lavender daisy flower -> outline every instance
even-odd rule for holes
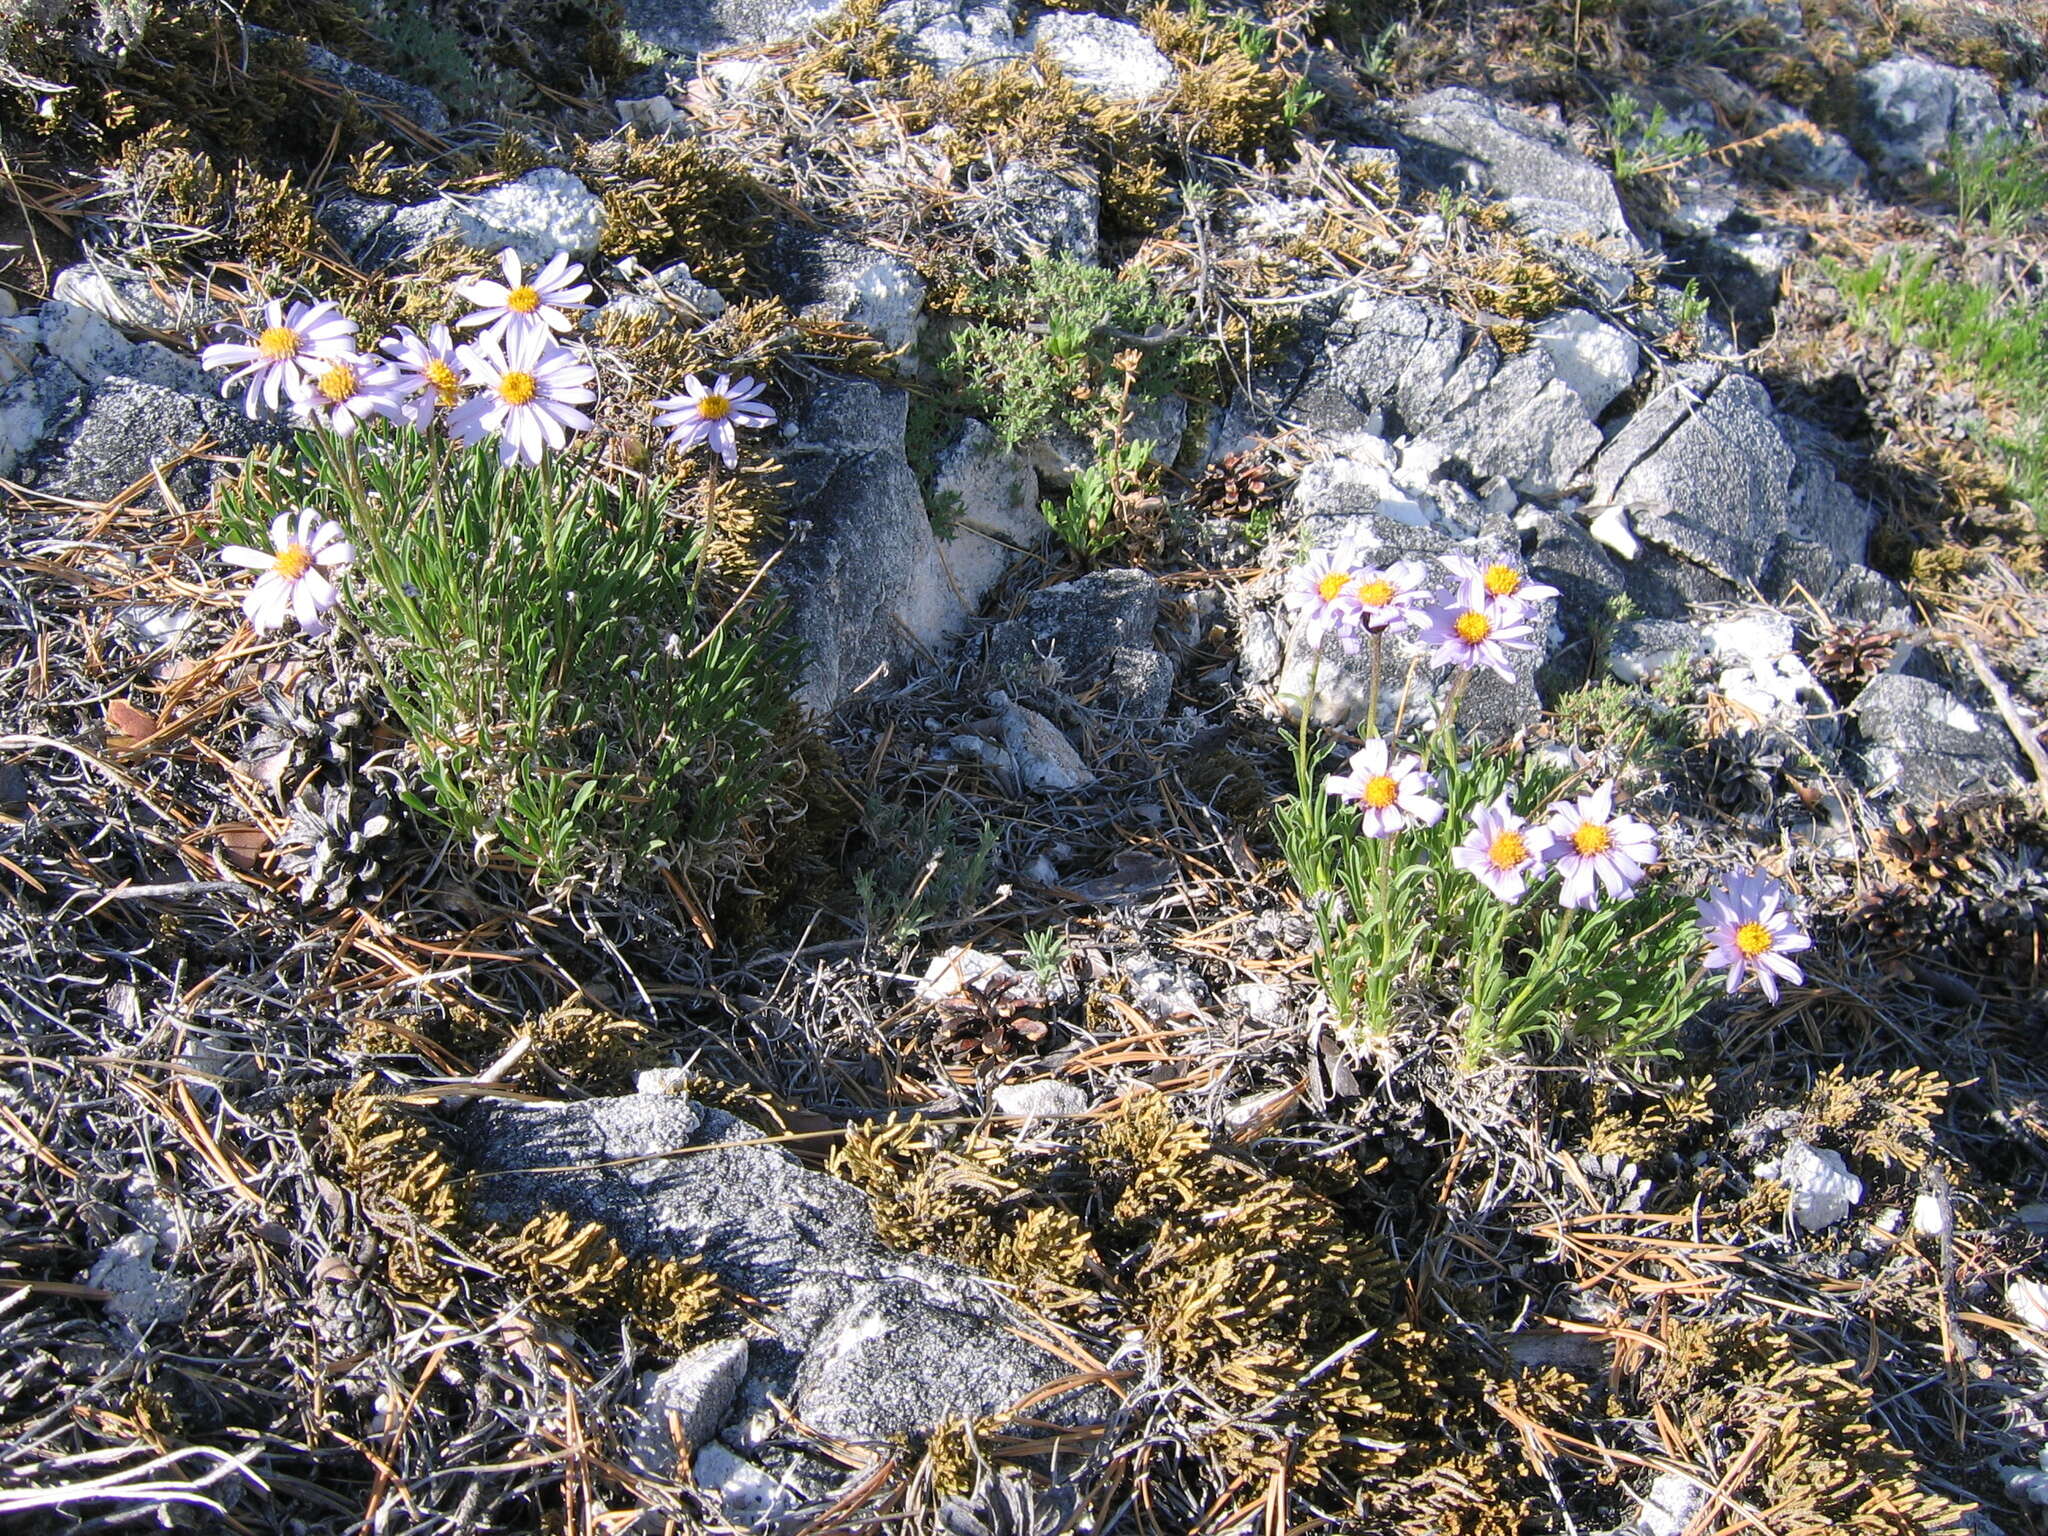
[[[281,513],[270,527],[273,550],[266,552],[244,546],[229,546],[220,551],[220,558],[234,565],[262,572],[242,603],[246,618],[260,632],[278,630],[293,618],[308,636],[321,636],[327,629],[326,615],[339,603],[338,579],[353,560],[353,551],[339,523],[322,519],[313,509],[302,509],[296,513]]]
[[[1551,831],[1530,825],[1512,811],[1505,793],[1475,814],[1472,830],[1451,852],[1452,863],[1472,874],[1500,901],[1511,904],[1521,899],[1529,881],[1542,873],[1544,859],[1555,841]]]
[[[1777,1002],[1779,979],[1796,985],[1803,980],[1803,970],[1785,956],[1811,947],[1810,937],[1795,926],[1793,916],[1784,908],[1786,893],[1782,885],[1758,868],[1727,877],[1708,897],[1696,902],[1699,920],[1711,949],[1703,964],[1709,969],[1728,969],[1728,993],[1737,991],[1748,974],[1754,973],[1768,1000]]]
[[[593,289],[574,280],[582,276],[583,266],[571,262],[565,253],[558,252],[529,279],[522,279],[520,257],[509,247],[500,254],[505,283],[482,280],[457,285],[456,293],[481,307],[457,322],[460,329],[482,328],[481,338],[505,343],[528,334],[546,340],[555,332],[567,332],[575,328],[574,314],[590,307],[585,301]]]
[[[1645,867],[1658,857],[1653,831],[1642,822],[1613,812],[1613,783],[1602,784],[1574,802],[1559,806],[1546,823],[1555,840],[1554,861],[1561,875],[1560,901],[1564,907],[1591,910],[1597,903],[1599,885],[1613,898],[1626,897],[1643,878]]]
[[[396,336],[383,339],[378,346],[391,360],[388,376],[400,400],[398,416],[420,430],[430,424],[437,409],[451,410],[460,403],[461,365],[459,351],[446,325],[435,325],[425,339],[409,328],[401,327]]]
[[[1510,599],[1529,605],[1558,596],[1557,588],[1530,580],[1520,568],[1504,560],[1490,560],[1484,564],[1462,553],[1439,556],[1440,562],[1467,592],[1477,591],[1487,599],[1496,601]]]
[[[1435,825],[1444,813],[1444,804],[1425,793],[1435,785],[1416,755],[1392,756],[1384,738],[1373,738],[1351,757],[1347,774],[1329,776],[1325,783],[1326,792],[1357,803],[1365,835],[1378,838],[1391,837],[1411,825]]]
[[[767,385],[745,376],[735,381],[728,375],[720,375],[708,384],[696,375],[685,380],[685,394],[654,402],[656,425],[670,429],[668,444],[684,453],[706,443],[718,454],[727,468],[736,467],[738,461],[736,428],[759,429],[774,424],[777,414],[759,400]]]
[[[527,332],[503,344],[485,338],[459,349],[465,383],[479,392],[450,413],[448,430],[461,443],[474,444],[496,434],[502,463],[538,465],[546,451],[563,449],[571,432],[589,429],[592,419],[577,407],[595,401],[595,370],[570,349],[557,344],[546,332]]]
[[[1436,647],[1432,660],[1467,669],[1483,665],[1511,683],[1516,678],[1509,652],[1534,649],[1526,609],[1517,598],[1490,599],[1475,591],[1460,587],[1426,612],[1420,638]]]
[[[1333,634],[1353,643],[1363,620],[1363,608],[1353,585],[1361,573],[1348,552],[1316,551],[1290,573],[1281,603],[1300,617],[1306,638],[1318,645]]]
[[[1370,633],[1384,633],[1402,624],[1416,622],[1419,607],[1426,599],[1427,571],[1419,561],[1403,560],[1383,569],[1368,569],[1357,574],[1351,585],[1351,595],[1358,604],[1360,626]]]
[[[250,339],[245,342],[222,342],[205,347],[200,356],[204,369],[235,368],[223,383],[224,393],[240,382],[244,388],[243,408],[252,420],[264,411],[282,411],[286,392],[326,358],[352,352],[357,325],[328,301],[293,304],[288,313],[280,300],[267,303],[263,328],[239,327]]]
[[[289,385],[294,410],[303,423],[323,427],[340,436],[347,436],[372,415],[396,416],[402,405],[389,373],[377,359],[348,351],[322,358]]]

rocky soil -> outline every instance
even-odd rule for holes
[[[1854,277],[1903,252],[2021,312],[2048,301],[2041,197],[1994,223],[1959,206],[1957,164],[2048,155],[2048,19],[2026,6],[1919,0],[1067,6],[992,0],[186,5],[0,0],[0,1319],[0,1524],[83,1531],[1234,1533],[1993,1533],[2048,1527],[2047,570],[2014,439],[2024,404],[1852,301]],[[695,878],[620,861],[558,886],[440,831],[370,639],[255,634],[218,559],[220,497],[288,425],[245,415],[196,355],[264,298],[329,298],[374,332],[452,320],[444,293],[505,251],[579,261],[598,290],[576,337],[600,361],[592,472],[632,479],[664,463],[646,408],[695,370],[761,376],[776,417],[724,481],[675,463],[672,517],[706,537],[718,594],[772,602],[801,659],[774,803],[752,843]],[[1754,863],[1786,882],[1814,939],[1801,985],[1719,999],[1648,1055],[1570,1034],[1479,1059],[1419,988],[1389,1036],[1341,1030],[1309,965],[1316,929],[1275,842],[1294,741],[1443,726],[1465,750],[1620,780],[1686,889]],[[1507,559],[1552,589],[1510,676],[1455,677],[1412,638],[1353,655],[1307,645],[1282,590],[1312,549],[1370,562]],[[1047,526],[1109,483],[1115,516],[1088,551]]]

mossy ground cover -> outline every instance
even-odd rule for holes
[[[581,713],[517,755],[567,788],[605,753],[660,781],[614,801],[620,817],[549,854],[584,871],[592,845],[636,874],[539,897],[531,871],[410,823],[384,895],[308,905],[282,860],[289,818],[244,764],[270,691],[286,698],[291,780],[384,786],[421,734],[479,750],[404,665],[327,703],[333,648],[252,648],[207,552],[219,508],[67,507],[10,492],[0,588],[7,708],[0,757],[0,995],[11,1035],[0,1102],[0,1356],[9,1514],[125,1519],[141,1496],[61,1497],[84,1478],[172,1482],[198,1516],[260,1531],[613,1529],[640,1506],[715,1528],[691,1493],[631,1474],[608,1435],[637,1370],[748,1320],[693,1267],[636,1268],[604,1233],[549,1215],[514,1233],[470,1221],[448,1130],[465,1093],[616,1094],[641,1065],[691,1063],[693,1091],[866,1187],[889,1237],[985,1269],[1101,1362],[1125,1394],[1127,1434],[1079,1488],[1093,1530],[1326,1529],[1485,1536],[1622,1527],[1660,1470],[1718,1495],[1701,1528],[1961,1532],[1971,1500],[2022,1528],[1996,1467],[2031,1454],[2037,1366],[2003,1287],[2040,1266],[2039,899],[2048,833],[2023,801],[1866,828],[1848,879],[1776,814],[1827,789],[1746,757],[1692,692],[1607,685],[1566,701],[1532,737],[1639,782],[1699,868],[1749,850],[1761,814],[1823,942],[1808,983],[1774,1007],[1718,1007],[1669,1038],[1670,1060],[1617,1059],[1568,1027],[1476,1061],[1445,1007],[1415,1007],[1363,1048],[1340,1049],[1308,973],[1315,913],[1287,888],[1272,810],[1293,784],[1287,744],[1233,686],[1234,642],[1197,600],[1251,563],[1294,466],[1277,449],[1192,484],[1158,472],[1152,530],[1127,542],[1167,576],[1185,707],[1203,723],[1186,750],[1074,717],[1104,788],[1052,807],[944,755],[985,701],[942,670],[810,734],[739,711],[794,806],[712,896],[650,876],[646,845],[694,817],[660,740],[674,710],[606,714],[652,695],[580,686]],[[621,320],[597,336],[608,357],[604,476],[562,501],[703,580],[683,591],[622,560],[584,643],[547,647],[581,685],[610,678],[620,628],[678,617],[701,639],[781,538],[787,465],[757,439],[736,471],[665,498],[658,540],[633,496],[662,465],[638,409],[704,369],[894,371],[873,341],[794,314],[762,290],[756,231],[783,199],[859,220],[916,257],[969,360],[931,393],[941,410],[1095,430],[1105,385],[1212,400],[1291,326],[1273,299],[1363,271],[1504,329],[1542,319],[1567,291],[1494,209],[1414,203],[1320,159],[1297,46],[1343,38],[1377,89],[1479,66],[1433,8],[1324,7],[1264,43],[1221,15],[1160,7],[1140,18],[1191,81],[1162,115],[1129,114],[995,70],[973,87],[922,78],[864,12],[812,41],[782,106],[711,107],[716,147],[619,137],[560,100],[618,39],[577,7],[373,14],[370,61],[486,105],[510,81],[522,115],[441,153],[347,117],[248,152],[231,117],[283,78],[169,83],[150,74],[79,78],[76,177],[123,165],[164,261],[337,297],[367,326],[452,319],[445,285],[486,263],[442,248],[399,275],[348,272],[305,215],[339,184],[402,201],[559,162],[588,176],[615,216],[614,256],[687,261],[731,290],[724,318],[688,328]],[[1101,272],[1011,265],[956,232],[990,151],[1094,169],[1115,236]],[[1895,515],[1932,617],[2017,643],[2039,583],[2038,544],[1949,510],[1948,526]],[[942,1499],[1044,1466],[994,1425],[957,1425],[867,1454],[868,1504],[832,1520],[932,1528]],[[760,146],[853,90],[848,122],[960,127],[922,201],[885,179],[805,183]],[[1678,43],[1647,6],[1517,7],[1519,29],[1463,31],[1557,77]],[[486,583],[412,582],[447,602],[404,638],[502,642],[511,617],[554,623],[573,589],[500,565]],[[909,991],[927,961],[957,943],[1009,956],[1047,995],[1034,1010],[946,1018]],[[185,1307],[136,1345],[82,1279],[113,1236],[147,1226]],[[1791,1136],[1842,1156],[1867,1189],[1850,1223],[1807,1234],[1759,1160]],[[1051,1077],[1083,1091],[1086,1116],[1032,1127],[985,1111],[997,1086]],[[1231,248],[1239,212],[1315,191],[1328,205],[1313,227]],[[139,612],[176,602],[196,615],[175,665],[135,638]],[[1130,975],[1147,958],[1188,972],[1196,1001],[1148,1013]],[[1988,370],[1983,316],[1916,342]],[[1410,277],[1414,227],[1431,213],[1445,226],[1440,270]],[[1811,53],[1743,36],[1741,68],[1788,71]],[[446,774],[488,810],[495,768],[466,757]],[[1914,1224],[1936,1191],[1954,1215],[1945,1237]],[[311,40],[355,47],[338,7]],[[1079,561],[1029,568],[1023,588],[1075,573]],[[154,58],[206,40],[188,20]]]

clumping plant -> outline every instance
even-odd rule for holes
[[[1622,180],[1663,171],[1706,152],[1709,146],[1703,134],[1697,130],[1673,131],[1665,106],[1655,103],[1647,121],[1643,118],[1639,101],[1625,92],[1618,92],[1608,100],[1609,136],[1614,177]]]
[[[1883,328],[1896,346],[1910,341],[1936,354],[1951,375],[2010,407],[2008,430],[1988,438],[1986,445],[2003,463],[2010,478],[2010,495],[2031,507],[2038,521],[2048,524],[2048,300],[2007,293],[2002,287],[1941,276],[1935,254],[1918,255],[1885,253],[1861,269],[1830,263],[1827,268],[1846,300],[1852,322],[1865,329]]]
[[[1068,938],[1059,929],[1031,929],[1024,936],[1025,964],[1034,977],[1044,989],[1052,989],[1064,976],[1070,957]]]
[[[474,282],[461,291],[480,308],[458,323],[481,334],[459,346],[444,325],[424,337],[407,329],[357,353],[354,326],[320,306],[271,307],[250,341],[208,348],[206,366],[228,369],[254,412],[289,401],[306,428],[291,451],[255,456],[222,501],[229,563],[261,572],[243,607],[254,628],[323,634],[338,615],[358,631],[420,761],[416,807],[484,856],[504,856],[550,891],[619,877],[629,865],[655,868],[684,892],[747,861],[786,780],[780,763],[796,659],[770,608],[743,595],[721,610],[702,601],[700,576],[708,529],[675,530],[674,484],[652,476],[611,484],[573,438],[590,427],[597,369],[568,335],[589,291],[577,266],[558,256],[528,280],[507,251],[504,284]],[[774,420],[754,382],[691,384],[696,425],[676,430],[679,447],[706,441],[731,462],[732,429]],[[345,574],[358,589],[345,606],[339,585]]]
[[[1313,552],[1286,589],[1300,635],[1318,648],[1372,646],[1374,665],[1366,736],[1342,772],[1324,775],[1312,735],[1314,672],[1294,739],[1296,790],[1277,812],[1281,847],[1316,924],[1315,970],[1340,1027],[1356,1043],[1388,1033],[1402,1001],[1455,999],[1468,1060],[1538,1039],[1578,1038],[1624,1054],[1656,1051],[1713,993],[1708,970],[1728,969],[1731,993],[1753,974],[1775,1002],[1777,980],[1800,979],[1786,955],[1806,947],[1780,888],[1760,873],[1736,878],[1697,906],[1696,924],[1683,897],[1654,876],[1658,843],[1650,826],[1618,807],[1613,781],[1580,789],[1563,769],[1494,752],[1461,757],[1451,727],[1473,668],[1493,667],[1512,679],[1511,652],[1526,647],[1533,602],[1551,593],[1507,561],[1445,560],[1455,579],[1449,590],[1425,599],[1416,570],[1366,568],[1345,552]],[[1457,669],[1441,724],[1428,739],[1404,745],[1377,734],[1380,651],[1389,632],[1416,629],[1439,661]]]
[[[2048,151],[2024,137],[1995,131],[1974,143],[1952,135],[1950,139],[1941,180],[1956,200],[1958,224],[1963,228],[1980,227],[2000,237],[2012,234],[2048,211]]]
[[[1209,343],[1183,334],[1189,317],[1180,301],[1157,291],[1144,271],[1111,272],[1067,258],[1039,258],[1015,275],[973,281],[961,302],[971,321],[956,332],[939,364],[941,375],[989,417],[1006,448],[1061,427],[1090,439],[1109,427],[1104,400],[1113,394],[1119,354],[1142,342],[1131,395],[1137,404],[1159,398],[1175,390],[1186,371],[1208,355]]]

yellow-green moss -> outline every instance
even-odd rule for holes
[[[650,267],[684,260],[698,279],[723,289],[756,287],[757,266],[769,232],[768,203],[757,181],[731,155],[694,140],[645,137],[631,130],[616,139],[578,145],[577,169],[589,179],[602,198],[607,220],[600,250],[611,258],[632,255]]]
[[[1483,288],[1482,298],[1491,310],[1516,321],[1536,321],[1554,312],[1564,302],[1569,291],[1567,279],[1556,268],[1524,251],[1498,257],[1481,264],[1476,275]]]
[[[834,1170],[871,1192],[884,1238],[986,1267],[1047,1304],[1072,1295],[1084,1279],[1100,1290],[1092,1304],[1111,1308],[1105,1326],[1140,1328],[1170,1374],[1220,1411],[1199,1444],[1224,1478],[1282,1476],[1335,1493],[1396,1460],[1396,1445],[1413,1430],[1435,1383],[1431,1345],[1395,1321],[1392,1267],[1374,1244],[1351,1233],[1335,1206],[1297,1180],[1274,1176],[1227,1154],[1200,1128],[1175,1117],[1164,1096],[1141,1092],[1079,1132],[1054,1170],[990,1135],[950,1138],[915,1121],[856,1132],[834,1160]],[[1346,1344],[1382,1328],[1376,1347],[1346,1353],[1304,1390],[1303,1378]],[[1086,1192],[1064,1202],[1044,1193],[1050,1186]]]
[[[568,1323],[628,1321],[672,1353],[687,1348],[731,1316],[731,1299],[708,1269],[693,1260],[632,1257],[599,1224],[576,1222],[564,1212],[543,1212],[516,1229],[471,1218],[453,1156],[422,1110],[398,1102],[366,1078],[335,1094],[326,1115],[327,1152],[386,1239],[386,1277],[398,1292],[440,1305],[457,1292],[458,1274],[442,1256],[440,1244],[451,1245],[484,1258],[524,1292],[537,1313]]]
[[[1648,1352],[1636,1388],[1645,1406],[1659,1405],[1674,1418],[1686,1444],[1760,1447],[1762,1454],[1731,1467],[1720,1492],[1751,1507],[1770,1509],[1778,1529],[1839,1532],[1846,1536],[1965,1536],[1971,1507],[1926,1490],[1922,1465],[1871,1422],[1872,1391],[1856,1379],[1854,1362],[1814,1363],[1798,1358],[1791,1335],[1770,1323],[1673,1320],[1663,1325],[1661,1351]]]
[[[262,175],[244,164],[236,168],[233,198],[233,233],[251,266],[294,276],[306,268],[324,235],[315,219],[311,200],[288,173],[274,178]]]
[[[1231,29],[1215,19],[1172,10],[1162,2],[1141,12],[1140,23],[1177,67],[1177,79],[1165,106],[1192,147],[1248,161],[1261,151],[1278,155],[1291,147],[1295,135],[1284,109],[1289,80],[1281,71],[1250,58]]]
[[[817,105],[835,95],[835,79],[851,83],[907,81],[915,64],[904,48],[901,31],[880,21],[885,0],[852,0],[812,33],[797,59],[781,77],[782,87],[800,100]]]

